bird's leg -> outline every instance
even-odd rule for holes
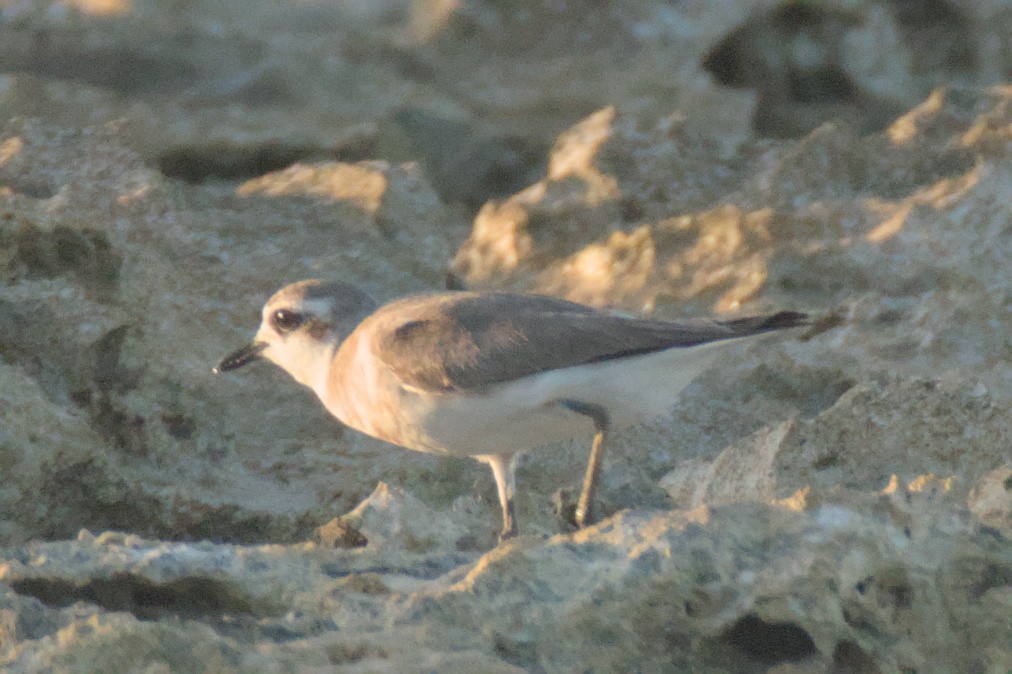
[[[575,514],[575,523],[580,528],[593,524],[595,519],[593,512],[594,496],[602,467],[605,442],[605,434],[606,426],[598,426],[593,442],[581,494],[577,503]]]
[[[503,515],[503,527],[498,537],[499,544],[505,541],[516,535],[515,510],[514,502],[513,498],[509,498],[502,507]]]
[[[514,496],[515,492],[515,482],[516,456],[504,455],[483,455],[475,458],[488,464],[492,470],[502,511],[503,525],[499,538],[500,543],[516,535]]]
[[[602,467],[605,444],[605,435],[609,425],[609,418],[605,408],[598,405],[572,400],[564,400],[560,403],[570,410],[589,417],[593,420],[596,431],[585,475],[581,494],[577,503],[574,519],[577,527],[582,528],[593,523],[593,500]]]

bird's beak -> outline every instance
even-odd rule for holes
[[[219,374],[226,371],[237,369],[253,361],[262,358],[261,353],[268,345],[264,342],[254,342],[239,349],[225,357],[211,370],[215,374]]]

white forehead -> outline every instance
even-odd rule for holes
[[[265,305],[264,310],[265,315],[282,308],[318,316],[324,316],[330,313],[333,305],[333,301],[326,298],[308,298],[296,296],[275,296]]]
[[[319,280],[309,280],[291,284],[276,292],[266,303],[264,309],[265,313],[282,308],[296,310],[303,313],[326,314],[333,304],[335,298],[331,297],[337,289],[329,288]]]
[[[340,282],[326,282],[318,280],[308,280],[292,284],[281,289],[268,300],[263,309],[262,316],[265,321],[272,314],[280,309],[284,309],[325,319],[329,321],[335,321],[354,316],[363,317],[377,306],[374,300],[355,286]]]

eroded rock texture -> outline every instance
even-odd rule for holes
[[[178,6],[117,0],[6,3],[0,11],[0,669],[12,672],[264,671],[517,672],[523,671],[1006,672],[1012,667],[1010,508],[1012,425],[1012,260],[1009,7],[1000,1],[603,2],[393,0],[367,3],[199,2]],[[402,451],[344,429],[303,389],[269,366],[214,379],[211,364],[250,337],[262,300],[283,283],[316,276],[352,281],[382,299],[445,286],[532,291],[669,318],[793,308],[814,314],[811,328],[739,347],[698,378],[668,415],[616,434],[606,459],[600,525],[574,533],[555,514],[582,476],[589,437],[538,450],[521,465],[517,508],[524,536],[496,547],[497,503],[485,466]]]

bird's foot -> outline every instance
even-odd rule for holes
[[[592,510],[588,508],[587,510],[580,510],[578,503],[574,510],[574,522],[576,527],[581,529],[594,524],[598,521],[597,520]]]
[[[498,536],[498,544],[502,544],[516,536],[516,530],[514,527],[513,529],[501,531]]]
[[[558,489],[552,496],[553,514],[560,523],[563,529],[567,531],[572,531],[580,527],[576,519],[576,512],[577,504],[570,491],[566,489]]]
[[[573,497],[572,493],[566,489],[559,489],[552,496],[553,514],[560,523],[562,529],[567,532],[571,532],[597,524],[602,519],[597,515],[603,509],[607,511],[606,505],[596,504],[581,513],[579,509],[578,499]]]

